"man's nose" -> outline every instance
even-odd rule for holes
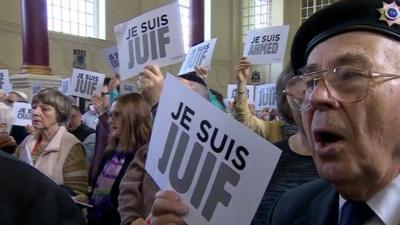
[[[323,78],[322,78],[315,80],[315,85],[313,89],[308,96],[306,100],[309,102],[312,108],[317,109],[323,110],[332,109],[337,107],[340,105],[338,101],[333,97],[329,91],[325,81]]]

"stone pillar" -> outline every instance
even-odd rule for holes
[[[193,46],[204,41],[204,0],[191,0],[190,3],[190,46]]]
[[[20,73],[23,74],[42,74],[49,75],[51,71],[49,67],[49,52],[47,20],[47,9],[46,0],[21,0],[22,26],[23,50],[23,64]]]

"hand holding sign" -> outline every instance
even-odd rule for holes
[[[111,78],[111,79],[109,83],[109,89],[110,91],[113,90],[117,89],[120,85],[121,84],[121,80],[119,74],[118,73],[114,74]]]
[[[99,95],[95,95],[91,97],[93,98],[91,99],[95,108],[96,113],[100,116],[101,115],[103,115],[106,111],[106,107],[102,97],[98,96]]]
[[[247,128],[213,106],[203,98],[182,85],[177,79],[171,76],[167,76],[154,124],[145,167],[148,172],[162,190],[175,190],[189,209],[185,219],[188,224],[249,224],[251,219],[266,188],[280,155],[280,151],[260,137],[247,129]],[[177,214],[177,223],[181,224],[180,216],[186,212],[179,200],[174,208],[184,210],[179,213],[166,206],[173,213]],[[169,205],[171,199],[162,199],[158,201]],[[154,213],[161,218],[163,210]],[[264,146],[261,152],[259,147]],[[230,213],[228,218],[226,213]]]
[[[236,78],[239,86],[242,84],[246,85],[248,80],[250,76],[250,68],[251,64],[247,58],[248,57],[241,57],[239,63],[235,67]]]
[[[205,81],[206,81],[208,74],[208,73],[207,69],[200,65],[201,66],[197,66],[194,68],[197,75],[198,76],[204,80]]]
[[[185,224],[181,217],[187,214],[188,210],[187,206],[183,203],[180,197],[176,192],[172,191],[160,191],[156,193],[155,198],[152,209],[152,218],[151,225],[174,224]]]
[[[160,98],[164,83],[164,77],[160,69],[157,65],[146,65],[143,71],[142,75],[140,75],[138,83],[139,89],[140,90],[142,95],[147,102],[152,106],[158,102]]]

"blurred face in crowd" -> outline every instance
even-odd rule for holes
[[[7,95],[5,92],[1,91],[0,92],[0,102],[6,103]]]
[[[313,149],[313,157],[320,176],[334,184],[336,188],[346,199],[350,195],[352,199],[367,200],[375,193],[388,184],[400,171],[400,104],[396,103],[400,97],[400,80],[386,77],[380,77],[368,80],[368,91],[364,98],[354,103],[344,103],[334,98],[328,90],[324,80],[318,80],[316,86],[309,95],[308,100],[311,106],[302,113],[303,123],[308,140]],[[316,46],[311,52],[308,58],[307,65],[331,72],[335,67],[346,65],[373,72],[382,73],[400,74],[399,63],[400,46],[398,42],[377,34],[366,32],[349,32],[332,37]],[[355,90],[345,90],[351,94]],[[347,79],[354,74],[348,74]]]
[[[20,96],[19,96],[15,93],[11,92],[11,94],[10,92],[6,98],[6,104],[12,107],[14,102],[19,101],[21,100]]]
[[[74,108],[73,108],[71,112],[71,116],[67,126],[67,130],[72,131],[73,131],[78,128],[81,124],[81,113]]]
[[[118,103],[116,102],[114,102],[111,106],[110,112],[110,116],[108,117],[108,121],[110,128],[110,133],[113,138],[119,138],[122,132],[123,121],[122,120],[122,115],[120,107]]]
[[[56,110],[53,106],[46,104],[43,103],[39,101],[38,103],[33,103],[32,106],[32,125],[34,129],[41,130],[45,130],[55,128],[59,126],[59,125],[57,121],[57,115]]]

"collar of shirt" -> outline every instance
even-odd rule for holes
[[[392,182],[383,189],[376,194],[369,200],[367,202],[368,205],[385,225],[396,225],[400,224],[400,211],[399,213],[400,205],[400,175],[398,175]],[[346,201],[340,194],[339,197],[339,211],[342,207]],[[370,223],[365,223],[368,224]]]

